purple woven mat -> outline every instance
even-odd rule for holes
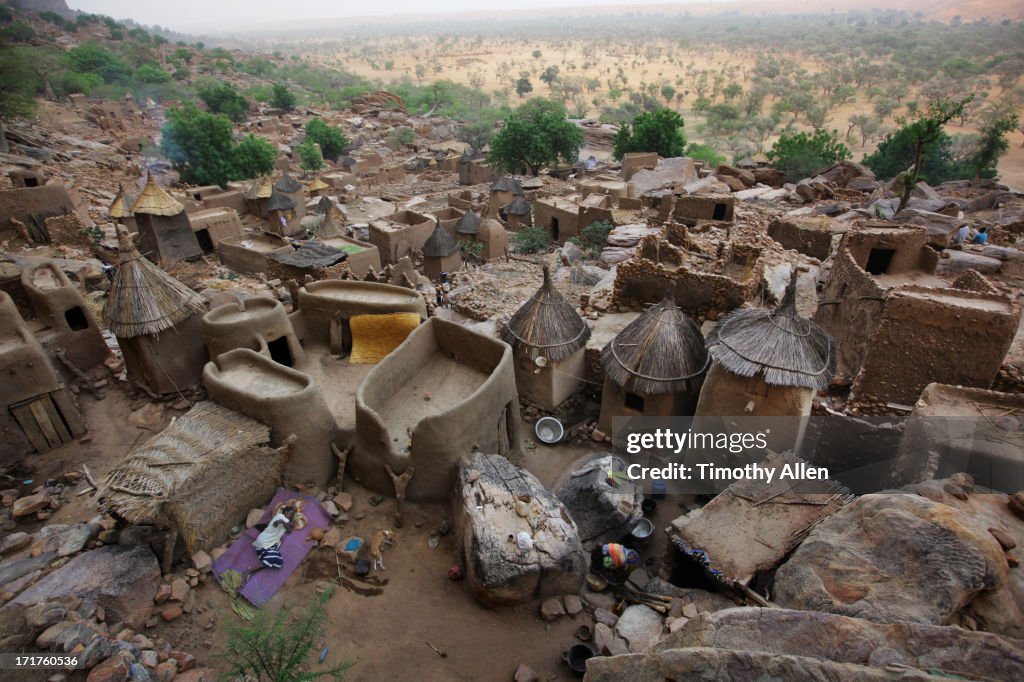
[[[281,543],[283,566],[279,569],[265,568],[253,574],[239,593],[255,606],[262,607],[278,592],[315,544],[307,539],[313,528],[327,529],[331,518],[315,498],[279,488],[260,521],[261,525],[269,522],[277,505],[293,500],[301,500],[304,504],[303,512],[308,522],[303,528],[287,533]],[[254,527],[244,531],[228,549],[213,565],[213,573],[219,582],[222,573],[229,569],[242,573],[261,564],[252,544],[260,532]]]

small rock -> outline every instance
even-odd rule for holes
[[[353,499],[351,494],[346,492],[339,492],[333,499],[334,503],[341,512],[348,512],[351,508],[353,504]]]
[[[335,527],[330,527],[324,534],[321,544],[322,546],[336,548],[342,542],[342,533],[340,529]]]
[[[171,597],[172,592],[171,585],[167,583],[161,583],[154,598],[154,602],[159,605],[168,601]]]
[[[682,616],[688,618],[696,618],[698,615],[698,609],[696,605],[692,603],[690,603],[683,606],[682,611]]]
[[[605,433],[599,429],[595,428],[591,434],[591,440],[597,442],[603,442],[606,437]]]
[[[966,490],[959,485],[951,482],[948,482],[942,487],[947,493],[956,498],[962,500],[967,500],[969,496]]]
[[[190,586],[186,580],[182,578],[178,578],[171,582],[171,592],[170,601],[180,602],[184,602],[187,597],[190,590]]]
[[[603,608],[596,608],[594,611],[594,618],[596,623],[605,625],[610,628],[614,626],[619,617],[610,611]]]
[[[177,674],[177,667],[175,661],[172,659],[158,664],[154,671],[154,677],[157,682],[170,682],[176,678]]]
[[[159,657],[156,651],[152,650],[143,650],[139,657],[139,662],[147,668],[154,669],[159,663]]]
[[[322,504],[324,510],[332,517],[336,517],[339,513],[339,509],[332,500],[328,500]]]
[[[51,500],[49,496],[44,493],[39,493],[19,498],[14,501],[12,508],[12,516],[16,518],[27,516],[34,514],[47,507]]]
[[[209,573],[212,569],[212,559],[208,553],[201,550],[192,555],[192,561],[195,568],[202,574]]]
[[[246,527],[251,528],[259,523],[264,514],[264,510],[260,509],[252,509],[248,514],[246,518]]]
[[[129,678],[131,671],[131,666],[127,658],[121,654],[115,654],[92,669],[89,673],[87,678],[87,682],[126,682]]]
[[[160,612],[160,617],[166,622],[170,622],[180,618],[183,614],[183,610],[180,606],[173,605],[167,606]]]
[[[988,532],[998,541],[1004,551],[1008,551],[1014,549],[1017,545],[1016,541],[1004,530],[1000,528],[996,528],[988,528]]]
[[[669,625],[669,629],[670,633],[675,633],[683,628],[689,621],[689,619],[685,617],[680,617],[672,620],[672,621]]]
[[[583,610],[583,606],[580,598],[576,595],[566,595],[563,599],[566,613],[571,616],[574,616]]]
[[[540,680],[538,673],[528,666],[524,664],[519,664],[514,673],[513,682],[539,682]]]
[[[8,535],[0,542],[0,556],[15,552],[28,546],[32,542],[32,538],[28,533],[22,532],[16,532]]]
[[[551,598],[546,600],[541,604],[540,613],[541,617],[546,621],[552,621],[567,613],[560,598]]]

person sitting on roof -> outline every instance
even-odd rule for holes
[[[249,578],[255,573],[265,568],[280,569],[283,565],[283,558],[280,551],[281,542],[285,534],[294,529],[295,523],[296,508],[292,505],[284,505],[280,510],[271,520],[253,542],[253,546],[260,560],[260,565],[246,570],[242,575],[241,586],[245,585]]]
[[[982,245],[986,244],[988,238],[987,231],[987,227],[980,227],[977,233],[973,238],[972,243]]]

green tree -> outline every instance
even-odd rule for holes
[[[125,83],[129,82],[130,70],[126,63],[112,52],[94,41],[90,41],[69,50],[65,54],[65,58],[71,70],[81,73],[94,73],[103,79],[107,83]]]
[[[196,92],[201,101],[215,114],[223,114],[236,123],[245,121],[248,108],[248,100],[230,84],[218,81],[206,81],[198,85]]]
[[[730,101],[738,97],[742,94],[743,90],[742,86],[739,83],[733,82],[723,88],[722,93],[726,101]]]
[[[349,141],[339,128],[328,124],[320,118],[316,117],[307,122],[305,129],[306,133],[306,140],[320,145],[320,148],[324,158],[335,161],[345,152],[349,145]]]
[[[959,100],[948,100],[944,99],[932,100],[925,111],[917,110],[910,118],[900,117],[895,120],[901,127],[900,133],[912,149],[912,166],[897,175],[898,184],[902,189],[898,210],[902,210],[909,201],[910,197],[918,182],[925,177],[921,175],[926,152],[937,142],[944,137],[949,138],[944,131],[944,125],[962,114],[965,108],[973,99],[973,95]],[[882,151],[882,144],[876,152]]]
[[[811,175],[817,170],[839,161],[851,158],[851,153],[847,147],[840,142],[835,131],[819,129],[812,136],[805,133],[784,133],[766,155],[772,162],[775,168],[783,172],[787,180],[794,182]]]
[[[514,232],[510,235],[510,239],[512,250],[517,253],[536,253],[548,249],[551,243],[550,236],[545,228],[537,226],[532,226]]]
[[[186,182],[202,185],[215,184],[224,187],[228,181],[249,178],[268,173],[272,171],[276,155],[274,148],[268,141],[249,135],[238,144],[234,142],[232,124],[227,117],[202,111],[188,103],[182,108],[171,109],[162,130],[161,150]]]
[[[275,83],[272,88],[271,103],[272,107],[286,111],[290,111],[295,108],[296,100],[296,96],[285,84]]]
[[[149,64],[143,65],[136,70],[136,78],[143,83],[154,84],[169,82],[172,78],[171,74],[165,71],[155,64]]]
[[[225,651],[218,656],[226,665],[228,676],[232,679],[249,679],[261,682],[311,682],[322,679],[341,680],[352,663],[347,660],[332,668],[315,672],[310,669],[320,642],[324,637],[328,621],[325,606],[331,595],[331,588],[316,598],[304,613],[296,615],[290,607],[260,610],[251,621],[233,622],[229,627]]]
[[[522,105],[507,118],[505,126],[493,137],[491,143],[490,162],[511,172],[521,172],[526,171],[535,176],[543,166],[555,164],[560,158],[573,164],[583,143],[583,133],[577,126],[566,120],[566,107],[560,103],[542,98],[536,98]]]
[[[550,89],[552,88],[559,75],[559,67],[555,65],[552,65],[547,67],[543,73],[539,77],[542,81],[546,83]]]
[[[665,100],[666,104],[670,104],[676,93],[675,87],[669,84],[665,84],[661,86],[660,92],[662,96]]]
[[[273,171],[277,155],[274,146],[266,140],[250,134],[242,139],[235,148],[233,156],[232,180],[253,178],[269,174]]]
[[[687,142],[683,130],[685,120],[676,112],[669,109],[661,109],[654,112],[644,112],[633,119],[632,125],[626,124],[621,126],[614,140],[613,155],[616,160],[621,160],[626,153],[635,152],[655,152],[663,158],[681,157]]]
[[[515,90],[518,96],[521,98],[526,94],[532,92],[533,86],[528,77],[522,77],[515,81]]]
[[[29,60],[19,51],[10,47],[0,46],[0,120],[30,116],[36,107],[35,95],[39,85],[39,80]]]
[[[904,127],[884,137],[874,152],[866,156],[863,161],[879,178],[889,181],[914,165],[915,142],[910,131]],[[956,174],[956,164],[952,150],[953,142],[951,137],[943,132],[924,150],[919,172],[923,179],[930,184],[939,184],[953,178]]]
[[[712,147],[705,143],[690,143],[685,150],[685,155],[695,161],[703,161],[706,168],[716,167],[718,164],[725,163],[726,157],[718,152]]]
[[[1006,137],[1008,133],[1013,132],[1019,124],[1019,115],[1015,112],[1011,112],[984,122],[980,131],[980,138],[976,151],[967,158],[964,162],[965,169],[969,170],[975,178],[993,178],[998,176],[997,168],[998,159],[1008,151],[1009,144]]]
[[[311,172],[318,171],[325,166],[323,157],[319,149],[314,142],[308,139],[296,148],[300,160],[300,166],[304,171]]]

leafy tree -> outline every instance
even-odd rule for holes
[[[976,178],[993,178],[998,175],[997,166],[999,158],[1007,152],[1009,145],[1006,135],[1016,129],[1020,120],[1017,112],[1012,112],[991,119],[982,124],[977,150],[965,160],[964,165]]]
[[[309,120],[306,125],[306,140],[320,145],[320,148],[324,158],[335,161],[345,152],[350,143],[346,137],[339,128],[330,125],[318,117]]]
[[[726,101],[730,101],[738,97],[742,94],[743,90],[742,86],[739,83],[733,82],[723,88],[722,93]]]
[[[0,38],[13,42],[27,42],[36,37],[36,32],[30,25],[20,22],[16,22],[5,28],[0,31]]]
[[[36,106],[35,94],[39,86],[39,80],[29,61],[21,52],[11,48],[0,46],[0,120],[5,119],[22,117],[31,115]]]
[[[583,133],[577,126],[566,120],[566,110],[563,104],[542,98],[536,98],[521,106],[507,118],[505,126],[493,137],[491,143],[490,162],[511,172],[527,171],[536,177],[541,167],[556,163],[560,158],[570,163],[575,162],[583,142]]]
[[[234,174],[232,154],[234,147],[232,124],[228,117],[203,112],[191,104],[167,112],[162,132],[161,150],[179,172],[185,182],[201,185],[217,184],[224,187]]]
[[[610,233],[614,228],[613,224],[606,221],[597,221],[584,228],[580,237],[574,237],[570,240],[579,245],[589,258],[598,258],[602,251]]]
[[[144,64],[136,70],[136,78],[143,83],[155,84],[169,82],[172,78],[171,74],[165,71],[155,64]]]
[[[276,158],[274,147],[265,140],[249,135],[238,144],[234,142],[232,124],[227,117],[202,111],[190,104],[180,108],[176,108],[167,112],[167,119],[162,129],[161,150],[186,182],[202,185],[215,184],[225,186],[228,181],[253,177],[271,172]]]
[[[107,83],[127,83],[129,79],[129,70],[128,65],[112,52],[94,41],[90,41],[69,50],[64,55],[71,70],[81,73],[95,73]]]
[[[413,143],[417,138],[415,131],[407,126],[398,126],[389,133],[388,138],[389,142],[396,148],[400,148]]]
[[[234,622],[229,628],[226,650],[218,656],[224,661],[230,678],[256,680],[270,682],[311,682],[322,679],[341,680],[353,662],[347,660],[330,669],[315,672],[310,669],[320,642],[324,637],[328,620],[325,605],[331,594],[330,588],[313,601],[305,612],[296,616],[291,608],[283,607],[275,611],[267,609],[259,611],[251,621]]]
[[[245,121],[248,108],[248,100],[230,84],[218,81],[206,81],[198,86],[196,92],[201,101],[215,114],[223,114],[236,123]]]
[[[324,159],[318,147],[311,140],[307,140],[297,147],[296,150],[300,158],[300,165],[303,170],[310,172],[315,172],[324,167]]]
[[[532,84],[529,79],[530,78],[524,76],[516,80],[515,85],[515,90],[518,96],[521,98],[526,94],[532,92],[533,88]]]
[[[675,87],[669,84],[664,84],[666,85],[662,85],[660,91],[662,96],[666,101],[667,104],[671,102],[674,97],[676,93]]]
[[[904,127],[884,137],[874,152],[866,156],[863,161],[881,179],[889,181],[913,166],[915,153],[915,142],[910,131]],[[919,172],[922,178],[930,184],[939,184],[953,178],[956,174],[956,163],[952,153],[953,141],[949,135],[943,132],[923,151],[921,166]]]
[[[539,77],[542,81],[546,83],[550,89],[552,88],[559,75],[559,67],[555,65],[552,65],[547,67],[543,73]]]
[[[708,144],[702,143],[690,143],[685,150],[685,155],[695,161],[703,161],[708,168],[717,166],[718,164],[725,163],[726,157],[718,152]]]
[[[874,155],[891,162],[899,160],[895,152],[910,150],[910,166],[896,176],[902,189],[898,210],[902,210],[907,204],[914,189],[919,181],[926,178],[922,173],[927,152],[938,142],[950,139],[944,131],[944,126],[962,113],[966,105],[973,99],[973,95],[960,100],[935,100],[929,103],[928,108],[923,111],[918,110],[911,118],[899,117],[895,121],[903,127],[880,144]],[[937,177],[929,181],[939,183],[950,178]],[[875,171],[869,160],[872,157],[867,157],[864,162]],[[950,170],[954,175],[957,171],[955,165],[951,164]],[[900,146],[894,144],[898,139]]]
[[[538,49],[534,49],[532,53],[532,57],[535,59],[539,59],[542,55],[542,51]]]
[[[294,93],[290,91],[286,85],[278,83],[274,83],[272,89],[271,104],[274,108],[286,111],[290,111],[295,107],[296,101],[296,97]]]
[[[732,104],[726,103],[721,103],[710,106],[705,112],[708,128],[716,134],[721,135],[727,134],[735,130],[740,126],[741,120],[741,115],[738,107]]]
[[[775,168],[782,171],[788,180],[794,182],[811,175],[817,170],[839,161],[851,158],[851,153],[847,147],[840,142],[836,133],[820,129],[812,135],[802,132],[794,134],[785,132],[766,155],[772,162]]]
[[[458,139],[468,144],[476,150],[481,150],[488,144],[495,134],[495,128],[494,121],[488,117],[480,116],[463,124],[458,131]]]
[[[655,152],[664,158],[678,157],[683,155],[686,139],[683,131],[684,121],[678,113],[669,109],[661,109],[654,112],[645,112],[634,118],[632,123],[621,126],[614,140],[613,157],[620,161],[627,152]]]

